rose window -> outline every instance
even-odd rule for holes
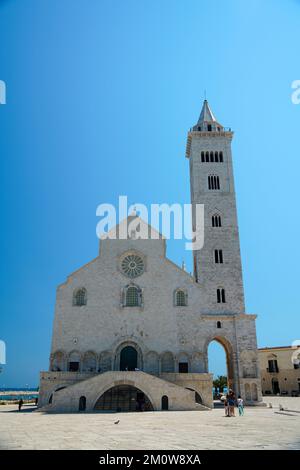
[[[121,267],[123,274],[130,278],[134,278],[140,276],[144,271],[144,263],[141,257],[140,257],[136,255],[126,255],[121,262]]]

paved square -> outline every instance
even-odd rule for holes
[[[30,412],[26,406],[20,414],[15,405],[0,406],[0,449],[160,449],[279,449],[300,449],[300,398],[266,398],[267,403],[272,402],[274,408],[245,408],[245,417],[225,418],[223,408],[205,412],[161,412],[110,414],[46,414],[39,412]],[[279,412],[279,403],[292,411]],[[113,424],[119,419],[119,424]]]

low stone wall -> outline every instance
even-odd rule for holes
[[[212,393],[213,381],[213,374],[207,373],[163,373],[159,375],[161,379],[177,384],[179,386],[195,390],[200,396],[202,400],[203,405],[212,409],[213,405],[213,397]]]
[[[62,371],[60,372],[41,372],[40,375],[39,401],[38,404],[39,407],[43,407],[49,403],[50,396],[59,388],[69,386],[87,379],[99,374],[87,373]]]

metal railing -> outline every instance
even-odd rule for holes
[[[195,126],[189,129],[190,132],[204,132],[202,133],[213,132],[221,133],[228,132],[232,132],[232,129],[229,127],[212,127],[210,130],[201,128],[201,131],[200,129],[200,125],[199,127]]]

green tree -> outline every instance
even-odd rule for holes
[[[227,377],[225,376],[219,376],[214,380],[213,381],[213,387],[214,385],[215,389],[219,389],[220,392],[223,392],[224,387],[227,387]]]

